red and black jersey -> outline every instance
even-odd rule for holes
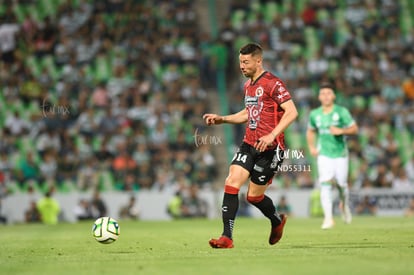
[[[245,135],[243,141],[253,146],[255,146],[257,140],[261,137],[268,134],[276,127],[284,113],[284,110],[279,106],[292,98],[283,81],[269,72],[265,72],[253,82],[249,79],[244,85],[245,95],[245,106],[248,114],[248,118]],[[282,133],[276,137],[272,149],[279,145],[280,149],[285,149],[284,138],[284,134]]]

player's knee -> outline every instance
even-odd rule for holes
[[[225,185],[227,186],[231,186],[239,189],[242,184],[241,182],[240,184],[240,180],[233,176],[228,176],[225,181]]]
[[[255,196],[253,196],[247,195],[247,201],[252,204],[258,203],[262,201],[264,198],[264,193],[263,195]]]
[[[237,180],[230,176],[228,176],[225,181],[224,192],[230,194],[238,194],[239,190],[241,185],[239,184]]]

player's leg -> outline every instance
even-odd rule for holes
[[[232,234],[234,222],[237,212],[239,204],[239,191],[242,185],[248,180],[250,173],[244,168],[238,165],[231,165],[229,170],[229,174],[225,182],[224,193],[222,207],[223,231],[223,235],[232,238]]]
[[[347,180],[348,176],[348,167],[349,161],[348,157],[339,158],[335,159],[335,173],[336,185],[338,189],[340,198],[340,207],[342,214],[343,221],[348,224],[352,222],[352,215],[349,204],[349,189]]]
[[[271,198],[270,198],[264,194],[266,189],[268,185],[260,185],[253,183],[255,182],[250,181],[247,194],[247,201],[249,202],[257,208],[270,220],[273,227],[277,226],[281,223],[281,219],[279,215],[276,210],[275,206]]]
[[[246,169],[241,166],[233,164],[231,165],[229,170],[229,174],[225,182],[223,199],[222,206],[222,213],[223,231],[221,237],[217,239],[210,239],[209,243],[211,247],[216,248],[232,248],[233,244],[232,237],[234,224],[239,204],[238,194],[240,189],[244,182],[246,182],[250,174]]]
[[[324,214],[324,219],[323,223],[321,227],[323,229],[328,229],[334,227],[333,212],[333,201],[332,190],[334,175],[334,163],[332,159],[324,156],[318,156],[317,163],[318,167],[320,191],[321,192],[320,196],[322,209]]]
[[[281,238],[283,233],[283,229],[286,222],[287,216],[278,214],[275,206],[271,198],[264,194],[269,184],[261,185],[257,184],[250,180],[247,196],[247,200],[256,207],[270,220],[271,224],[271,231],[269,239],[269,244],[273,245],[278,242]]]
[[[286,216],[278,214],[272,199],[265,195],[265,191],[271,183],[277,168],[283,161],[282,156],[284,155],[279,150],[271,151],[270,150],[260,154],[257,159],[253,167],[251,174],[251,179],[247,194],[247,201],[248,201],[262,212],[271,222],[271,233],[269,239],[269,244],[274,244],[278,242],[282,236],[284,225],[286,221]]]

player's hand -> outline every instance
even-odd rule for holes
[[[257,140],[255,145],[255,149],[261,152],[265,151],[268,147],[272,145],[274,140],[274,136],[273,134],[270,134],[263,136]]]
[[[210,114],[208,113],[203,115],[203,119],[207,125],[217,125],[223,123],[223,117],[216,114]]]
[[[315,157],[317,156],[319,152],[318,152],[317,148],[313,147],[311,147],[310,149],[309,147],[310,154]]]
[[[343,129],[335,126],[330,126],[330,132],[331,134],[336,136],[339,135],[343,135]]]

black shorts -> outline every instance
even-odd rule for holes
[[[248,144],[243,142],[235,154],[231,163],[232,164],[241,166],[250,172],[250,178],[253,183],[260,185],[264,185],[271,181],[277,168],[282,164],[283,160],[283,150],[267,150],[263,152],[258,151],[252,146]]]

